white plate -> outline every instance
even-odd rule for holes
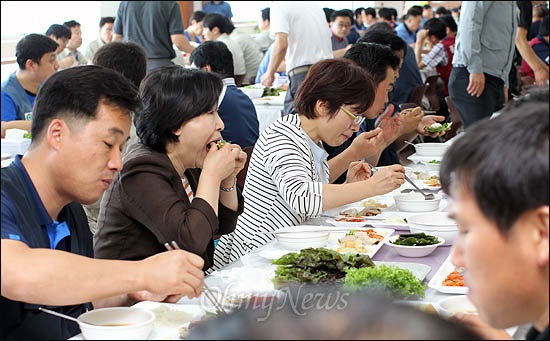
[[[377,216],[377,218],[382,218],[385,220],[373,220],[369,222],[369,226],[370,225],[376,228],[392,228],[396,230],[409,230],[409,225],[405,222],[399,222],[395,220],[400,219],[404,219],[410,215],[415,213],[409,212],[390,211],[386,211]]]
[[[282,95],[276,96],[269,96],[263,97],[256,99],[253,100],[254,104],[273,105],[284,105],[284,99],[285,101],[286,92],[285,95],[281,96]]]
[[[431,270],[431,267],[427,265],[419,263],[399,262],[373,261],[377,265],[392,265],[409,270],[413,273],[413,275],[421,281],[423,281]]]
[[[434,186],[427,183],[428,180],[413,180],[413,181],[419,188],[423,189],[434,190],[439,190],[441,189],[441,185],[439,181],[438,180],[439,185]],[[411,187],[412,189],[412,184]]]
[[[204,309],[199,305],[166,303],[147,301],[143,301],[135,304],[132,306],[154,311],[158,315],[153,324],[153,327],[148,339],[152,340],[165,339],[169,339],[176,340],[181,339],[179,332],[180,327],[187,327],[191,321],[200,320],[206,313]],[[162,309],[162,317],[157,313]]]
[[[293,251],[278,249],[265,249],[261,251],[258,255],[264,258],[272,260],[278,259],[283,256],[289,253],[296,252],[296,253],[300,251]]]
[[[420,163],[422,161],[428,162],[432,160],[436,160],[441,161],[443,157],[444,156],[421,156],[416,154],[418,153],[414,153],[408,157],[408,159],[416,163]]]
[[[438,291],[443,293],[454,294],[467,294],[469,288],[465,286],[464,287],[452,286],[446,286],[442,285],[443,280],[447,277],[448,274],[455,270],[456,267],[452,264],[449,256],[443,263],[436,273],[434,275],[428,284],[428,287],[432,288]]]
[[[350,229],[363,227],[372,222],[372,220],[365,219],[362,221],[358,222],[338,221],[335,219],[346,217],[344,216],[338,216],[334,218],[328,218],[327,217],[326,222],[332,225],[339,227],[349,227]]]
[[[362,228],[361,230],[371,229],[375,232],[385,237],[377,244],[368,246],[364,246],[367,252],[356,252],[362,254],[366,254],[372,258],[378,251],[383,245],[388,238],[392,235],[395,230],[388,228]],[[344,237],[346,234],[346,232],[335,232],[330,234],[327,248],[337,251],[338,247],[338,239]]]

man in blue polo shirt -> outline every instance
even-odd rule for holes
[[[416,36],[417,32],[420,27],[422,18],[422,11],[414,7],[413,7],[408,10],[406,15],[403,24],[398,26],[395,30],[398,36],[404,40],[409,46],[414,46],[416,40]]]
[[[1,170],[1,293],[0,308],[4,313],[1,321],[0,339],[7,340],[52,339],[68,339],[80,332],[78,325],[74,322],[38,311],[41,306],[76,317],[94,306],[130,305],[137,300],[178,300],[183,295],[194,297],[200,293],[204,279],[202,258],[181,250],[166,252],[138,262],[93,259],[92,238],[81,203],[91,204],[108,188],[116,172],[122,168],[121,151],[129,136],[132,112],[139,104],[136,88],[118,72],[98,66],[80,66],[61,71],[51,76],[42,86],[33,109],[32,140],[30,148],[24,156],[18,154],[10,166]]]
[[[29,34],[21,39],[16,46],[16,58],[19,69],[11,74],[7,80],[2,83],[1,88],[1,110],[2,130],[9,128],[16,128],[23,129],[30,131],[32,115],[32,110],[37,92],[41,84],[52,74],[56,72],[59,66],[56,60],[56,50],[58,45],[55,41],[44,35],[38,34]]]
[[[224,139],[233,143],[237,144],[243,148],[254,145],[259,136],[259,124],[256,111],[253,102],[246,94],[236,87],[233,75],[233,63],[231,53],[225,44],[219,41],[207,41],[198,46],[190,55],[190,61],[192,65],[210,72],[214,72],[220,74],[223,79],[224,88],[220,97],[218,108],[219,115],[223,122],[225,127],[222,133]]]

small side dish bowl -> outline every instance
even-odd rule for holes
[[[155,313],[146,309],[130,307],[110,307],[91,310],[78,316],[78,320],[84,322],[79,324],[84,339],[89,340],[143,340],[147,338],[152,329],[153,323],[156,317]]]
[[[280,246],[290,250],[300,250],[305,248],[314,247],[312,248],[322,247],[326,246],[329,236],[329,232],[293,232],[291,233],[277,233],[276,238]]]
[[[460,312],[464,314],[478,314],[477,309],[468,298],[467,295],[456,295],[458,296],[447,297],[435,302],[434,307],[439,314],[444,317],[448,318],[452,316],[456,313]]]
[[[426,167],[426,169],[430,170],[431,171],[439,171],[440,169],[440,160],[434,159],[435,160],[425,161],[420,161],[420,163]]]
[[[264,87],[260,85],[258,86],[254,85],[251,85],[240,88],[251,100],[261,98],[264,91]]]
[[[433,142],[429,142],[427,143],[418,143],[414,145],[415,147],[416,153],[418,156],[439,157],[443,156],[449,146],[448,144]]]
[[[402,193],[394,195],[393,197],[397,207],[400,211],[411,212],[425,212],[434,211],[438,209],[443,196],[434,193],[434,199],[426,200],[422,194],[415,192],[410,193]]]
[[[446,242],[442,237],[437,237],[439,241],[437,244],[426,245],[414,246],[409,246],[393,244],[399,235],[394,235],[396,236],[392,236],[385,241],[386,245],[390,246],[392,248],[400,255],[404,257],[415,257],[415,258],[428,256],[430,254],[434,252],[437,247],[442,245]]]

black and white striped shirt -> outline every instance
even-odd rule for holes
[[[243,194],[245,201],[244,211],[239,217],[235,231],[230,234],[222,236],[215,250],[215,270],[237,260],[242,256],[274,239],[274,235],[265,234],[257,232],[275,231],[284,227],[298,225],[310,218],[315,217],[321,214],[323,205],[322,196],[322,183],[316,170],[313,153],[308,142],[309,138],[301,128],[299,116],[294,114],[279,119],[262,132],[254,148],[248,169]],[[322,165],[323,179],[329,179],[329,169],[325,154]]]

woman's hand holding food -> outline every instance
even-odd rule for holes
[[[346,179],[346,183],[350,183],[354,182],[361,181],[368,179],[371,175],[370,169],[366,163],[361,161],[355,161],[349,164]]]
[[[384,141],[383,132],[381,128],[377,128],[370,131],[364,132],[356,136],[356,137],[351,144],[350,147],[354,153],[353,159],[358,160],[356,159],[368,158],[376,155],[385,148]]]
[[[242,152],[238,145],[227,143],[223,143],[223,145],[218,146],[216,143],[212,142],[211,147],[205,159],[203,166],[203,172],[207,172],[210,174],[214,174],[218,176],[220,181],[230,178],[233,182],[233,176],[239,171],[235,172],[237,164],[236,160],[240,152]]]
[[[394,190],[400,187],[404,182],[404,178],[405,170],[403,166],[398,164],[388,166],[384,167],[378,167],[376,172],[367,180],[377,195],[385,194]]]

